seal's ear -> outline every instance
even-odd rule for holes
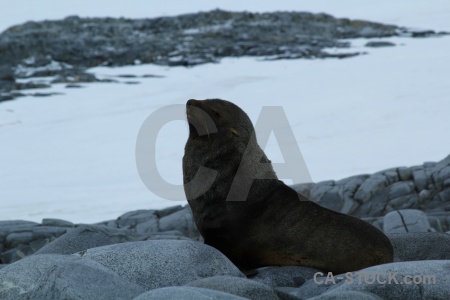
[[[231,128],[231,132],[232,136],[239,137],[239,134],[235,128]]]

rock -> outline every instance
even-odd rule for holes
[[[107,220],[109,221],[105,221],[93,224],[95,226],[102,226],[111,228],[115,229],[119,228],[117,220]]]
[[[354,199],[354,195],[359,187],[370,175],[356,175],[358,176],[353,176],[337,181],[336,185],[344,187],[342,194],[344,199],[344,203],[343,207],[340,212],[346,214],[353,214],[354,210],[358,207],[358,202]]]
[[[171,231],[159,232],[147,235],[148,236],[144,239],[147,240],[169,240],[167,239],[174,240],[193,240],[189,238],[184,236],[182,233],[177,230],[175,230]]]
[[[450,201],[450,188],[447,189],[439,193],[439,196],[441,200],[441,203],[445,203]]]
[[[35,239],[33,237],[33,232],[29,231],[31,232],[14,232],[9,234],[6,238],[6,243],[8,247],[8,248],[12,248],[18,246],[16,245],[27,243]]]
[[[264,284],[260,283],[247,279],[237,277],[227,276],[215,276],[194,281],[187,284],[186,286],[189,286],[203,288],[220,291],[250,299],[271,300],[277,300],[279,299],[277,295],[272,288]]]
[[[424,170],[421,168],[415,168],[417,169],[412,172],[414,181],[416,188],[419,192],[422,190],[426,189],[426,188],[428,185],[429,181]]]
[[[307,300],[346,300],[350,299],[367,300],[383,300],[383,299],[372,293],[355,291],[342,291],[340,292],[331,292],[310,298]]]
[[[316,272],[320,272],[320,270],[308,267],[298,266],[272,266],[258,269],[258,273],[254,276],[250,277],[250,279],[273,287],[298,287],[305,283],[308,280],[312,278]]]
[[[410,208],[418,208],[419,199],[417,195],[415,193],[410,195],[401,196],[397,198],[389,200],[386,210],[386,212],[394,210],[402,210]]]
[[[365,47],[371,47],[375,48],[382,47],[388,47],[397,46],[394,43],[385,41],[372,41],[365,44]]]
[[[412,232],[410,233],[419,232],[430,232],[431,228],[426,214],[419,210],[409,209],[399,210],[390,212],[384,216],[383,231],[386,233],[401,233]]]
[[[394,299],[449,299],[450,294],[448,270],[450,267],[450,260],[433,260],[429,261],[401,262],[380,265],[349,273],[338,275],[334,274],[334,277],[317,277],[316,280],[312,279],[299,288],[277,288],[278,290],[301,299],[352,299],[351,294],[347,298],[343,297],[349,292],[356,292],[369,293],[368,295],[364,294],[365,299]]]
[[[296,290],[296,288],[291,288],[287,287],[283,288],[279,287],[281,288],[275,288],[274,290],[280,300],[296,300],[303,299],[290,294],[289,293],[287,290]]]
[[[12,221],[0,221],[0,240],[4,239],[9,234],[16,231],[23,230],[30,230],[39,224],[34,222],[28,221],[14,220]]]
[[[409,34],[414,37],[411,30],[394,26],[358,20],[336,19],[329,15],[300,12],[281,12],[265,13],[231,12],[221,10],[150,19],[82,18],[75,16],[56,21],[30,22],[9,28],[0,35],[0,64],[23,64],[36,67],[36,60],[44,60],[39,66],[46,66],[54,61],[74,66],[91,67],[101,65],[133,65],[137,62],[174,66],[189,66],[209,62],[214,62],[223,57],[256,56],[279,58],[347,57],[358,53],[333,54],[321,50],[325,48],[349,46],[341,39],[383,37]]]
[[[296,299],[308,299],[320,295],[331,288],[331,285],[319,284],[315,283],[313,279],[310,279],[299,288],[287,287],[277,287],[276,290],[279,295],[283,294],[287,295]],[[317,278],[322,280],[326,279],[319,276]]]
[[[167,208],[156,211],[156,216],[157,214],[158,218],[161,218],[176,212],[185,208],[186,207],[188,207],[188,205],[184,206],[179,205],[175,206],[167,207]]]
[[[64,87],[69,88],[83,88],[83,86],[78,84],[68,84]]]
[[[2,65],[4,66],[0,66],[0,82],[4,81],[7,82],[15,82],[15,78],[14,73],[11,66],[9,65]],[[1,89],[1,84],[0,86],[0,91]]]
[[[410,168],[404,167],[400,167],[396,169],[399,175],[399,180],[404,181],[408,181],[412,180],[412,172]]]
[[[334,186],[324,193],[318,203],[320,205],[329,209],[339,212],[341,211],[344,205],[344,200],[342,194],[342,188],[340,187]]]
[[[34,253],[35,251],[30,247],[32,246],[28,245],[21,244],[0,254],[0,259],[1,263],[3,263],[10,264],[20,260]]]
[[[437,216],[433,216],[427,215],[427,218],[429,223],[431,227],[431,230],[435,230],[437,232],[445,232],[448,227],[447,228],[447,224],[443,225],[445,226],[443,227],[441,219],[442,219],[445,223],[446,215]]]
[[[381,189],[374,193],[370,197],[367,201],[356,208],[352,215],[360,218],[365,217],[374,217],[383,216],[386,212],[386,208],[388,204],[388,198],[389,190],[385,188],[381,188]]]
[[[28,94],[29,96],[40,97],[47,97],[55,95],[64,95],[61,93],[43,93],[40,92],[36,93]],[[50,87],[49,85],[48,87]]]
[[[152,217],[150,220],[140,223],[135,226],[135,230],[138,235],[148,235],[150,234],[159,232],[159,221],[156,217]]]
[[[372,217],[368,218],[360,218],[363,220],[367,222],[375,227],[380,230],[383,231],[383,217]]]
[[[337,294],[346,291],[356,291],[372,293],[384,299],[450,299],[450,278],[449,273],[450,265],[450,261],[446,260],[435,260],[431,261],[402,262],[380,265],[364,269],[353,273],[351,277],[333,286],[325,295],[329,293]]]
[[[133,74],[119,74],[121,75],[117,75],[116,77],[123,78],[137,78],[137,76]]]
[[[389,187],[389,199],[394,199],[403,196],[410,195],[410,194],[415,192],[414,190],[415,188],[413,183],[409,181],[405,182],[403,181],[399,181],[401,182],[396,182],[392,183]]]
[[[353,198],[355,191],[363,180],[360,179],[368,176],[361,175],[363,176],[355,176],[341,180],[337,182],[333,181],[328,181],[320,182],[314,185],[298,185],[294,186],[294,189],[320,205],[329,209],[347,214],[351,213],[357,207],[357,203]],[[309,187],[309,192],[305,189]]]
[[[74,227],[74,224],[71,222],[59,219],[54,219],[46,218],[42,220],[42,225],[44,226],[48,226],[65,227]]]
[[[370,176],[378,177],[376,176],[381,176],[385,177],[386,181],[386,185],[388,186],[398,181],[399,181],[399,177],[398,168],[391,168],[383,170],[377,172]]]
[[[243,277],[243,275],[224,255],[217,250],[211,247],[198,242],[188,241],[182,241],[163,240],[159,241],[150,241],[134,242],[105,246],[88,250],[78,255],[97,261],[110,269],[147,289],[152,289],[169,286],[182,285],[198,279],[220,275],[226,275]]]
[[[141,223],[146,222],[152,219],[157,218],[155,210],[136,210],[138,211],[134,211],[126,213],[122,215],[117,219],[117,223],[119,227],[135,228],[137,224]]]
[[[450,260],[450,235],[443,233],[405,233],[403,234],[388,234],[388,236],[391,241],[394,248],[394,261],[408,261],[431,260]]]
[[[131,299],[145,292],[143,288],[118,275],[100,264],[91,260],[74,256],[57,255],[34,255],[6,267],[0,269],[0,298],[5,299]]]
[[[176,230],[182,232],[185,236],[193,238],[199,237],[200,235],[193,220],[192,212],[189,206],[183,209],[171,214],[161,218],[159,221],[159,227],[161,231]]]
[[[354,196],[355,200],[359,201],[364,202],[368,201],[372,196],[380,190],[384,189],[387,185],[387,178],[381,174],[373,174],[363,182],[362,183],[359,187]]]
[[[35,254],[71,254],[92,248],[108,245],[138,240],[138,238],[132,236],[129,231],[123,230],[106,228],[98,226],[84,225],[71,230],[70,230],[65,234],[39,250]]]
[[[44,58],[32,56],[24,60],[16,66],[15,71],[15,76],[18,78],[45,77],[50,77],[55,76],[59,74],[70,73],[80,70],[70,65],[51,60],[51,58],[47,57]]]
[[[61,227],[41,226],[31,226],[27,225],[14,227],[4,226],[2,235],[7,234],[6,238],[3,238],[4,248],[0,256],[1,262],[6,263],[12,263],[34,253],[36,250],[60,236],[66,232],[66,228]]]
[[[310,195],[310,191],[313,189],[316,184],[314,183],[304,183],[302,184],[295,184],[291,186],[298,194],[302,195],[307,198],[313,201],[314,201]]]
[[[101,80],[97,78],[94,74],[88,73],[81,71],[72,71],[70,72],[63,72],[62,74],[58,74],[55,79],[52,80],[51,83],[63,83],[72,84],[83,83],[104,82],[115,82],[114,80],[108,79]]]
[[[140,295],[132,300],[155,300],[166,299],[189,300],[209,300],[213,299],[222,300],[241,300],[248,299],[234,295],[218,291],[201,288],[182,286],[184,287],[168,287],[156,289],[152,290]]]
[[[19,244],[30,242],[38,239],[49,238],[55,238],[60,236],[67,232],[67,228],[62,227],[44,226],[36,226],[28,230],[22,230],[13,232],[9,234],[6,238],[6,245],[11,248]]]
[[[16,97],[11,93],[1,93],[0,91],[0,102],[14,100]],[[0,84],[1,86],[1,81]]]
[[[326,14],[315,14],[303,12],[278,12],[266,13],[232,12],[220,10],[151,19],[99,18],[83,18],[72,16],[56,21],[29,22],[9,28],[0,34],[0,101],[7,101],[19,97],[8,92],[15,90],[33,88],[26,83],[15,82],[15,78],[45,77],[54,76],[52,83],[109,82],[117,82],[110,79],[99,79],[93,74],[84,71],[88,68],[98,66],[112,66],[135,65],[146,63],[169,66],[192,66],[208,63],[215,63],[224,57],[258,56],[265,60],[311,58],[346,58],[359,55],[359,52],[346,52],[326,51],[331,48],[350,48],[350,43],[344,39],[365,38],[378,38],[395,36],[426,37],[446,34],[430,30],[418,32],[410,29],[359,20],[338,19]],[[372,41],[365,45],[375,47],[393,45],[384,41]],[[124,78],[132,78],[136,75],[123,74],[118,76]],[[126,84],[135,84],[137,81],[130,81]],[[12,77],[11,68],[16,68]],[[31,83],[38,87],[39,83]],[[40,87],[48,87],[42,83]]]

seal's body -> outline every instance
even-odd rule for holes
[[[362,220],[324,208],[300,195],[294,190],[277,179],[270,162],[256,142],[253,125],[247,115],[239,107],[225,100],[212,99],[210,100],[189,100],[187,104],[187,115],[190,131],[183,159],[183,173],[186,196],[192,209],[195,222],[206,243],[218,249],[241,269],[249,269],[271,265],[299,265],[313,267],[339,274],[393,261],[393,248],[388,238],[379,230]],[[239,180],[259,178],[254,180],[244,201],[230,201],[229,193],[238,170],[243,171]],[[201,185],[210,178],[195,177],[201,167],[217,170],[217,174],[210,188],[203,193]],[[242,192],[246,195],[244,187]]]

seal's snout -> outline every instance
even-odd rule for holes
[[[190,109],[191,107],[192,106],[196,106],[194,105],[197,100],[193,99],[191,99],[187,101],[186,106],[186,113],[188,117],[191,116],[192,112],[191,114],[192,110]]]
[[[193,106],[194,104],[197,100],[193,99],[189,99],[191,100],[188,100],[186,104],[186,108],[189,109],[189,108],[192,104]]]
[[[195,118],[195,111],[192,110],[192,107],[195,106],[195,102],[198,100],[192,99],[191,99],[187,101],[186,106],[186,115],[189,123],[191,123]]]

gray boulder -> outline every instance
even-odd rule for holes
[[[283,294],[300,299],[308,299],[312,297],[318,296],[324,293],[332,288],[333,284],[327,283],[326,272],[321,272],[321,271],[314,274],[311,278],[298,288],[290,287],[277,287],[276,290],[278,294]],[[342,279],[336,279],[336,283],[342,282]]]
[[[43,226],[33,222],[21,221],[0,221],[0,262],[5,263],[12,263],[34,253],[42,247],[67,232],[67,227]]]
[[[365,46],[366,47],[378,48],[379,47],[388,47],[397,46],[394,43],[386,41],[373,41],[366,43]]]
[[[75,226],[72,222],[64,220],[51,218],[44,218],[42,221],[42,225],[44,226],[48,226],[65,227],[73,227]]]
[[[151,241],[133,242],[106,246],[95,248],[79,253],[78,255],[94,260],[147,289],[154,289],[162,287],[181,285],[200,279],[217,275],[226,275],[244,277],[237,267],[232,264],[224,255],[217,250],[209,246],[194,241],[172,240],[161,240],[155,241]]]
[[[298,287],[300,286],[313,277],[315,273],[320,272],[320,270],[308,267],[298,266],[284,266],[280,267],[276,266],[267,267],[258,269],[258,273],[254,276],[249,278],[253,280],[273,287]]]
[[[333,292],[327,293],[307,299],[310,300],[346,300],[350,299],[367,300],[383,300],[383,299],[372,293],[365,292],[351,291],[344,291],[340,292]]]
[[[277,300],[279,299],[277,295],[272,288],[266,285],[248,279],[236,277],[228,276],[215,276],[213,277],[205,278],[188,283],[187,286],[211,289],[228,293],[240,296],[245,298],[263,300]]]
[[[12,220],[10,221],[0,221],[0,242],[4,243],[7,236],[11,233],[17,231],[26,230],[30,230],[39,224],[34,222],[28,221],[16,220]]]
[[[396,233],[419,232],[431,232],[431,227],[426,214],[420,210],[410,209],[404,209],[390,212],[384,216],[383,229],[384,233]]]
[[[177,230],[181,232],[186,236],[191,238],[195,238],[199,237],[200,233],[199,233],[193,220],[192,212],[189,206],[188,206],[183,209],[175,212],[169,215],[162,217],[159,221],[159,227],[161,231],[166,231]]]
[[[54,239],[66,233],[67,229],[63,227],[41,226],[35,226],[31,230],[27,230],[15,231],[8,234],[5,240],[8,247],[11,248],[15,247],[21,244],[28,244],[32,242],[37,240],[48,239]]]
[[[357,291],[373,293],[386,300],[393,299],[450,299],[450,278],[449,274],[450,266],[450,261],[446,260],[434,260],[432,261],[400,262],[376,266],[364,269],[357,272],[353,272],[351,277],[352,283],[348,279],[332,287],[327,293],[334,294],[346,291]]]
[[[205,288],[188,287],[182,286],[184,287],[168,287],[156,289],[152,290],[140,295],[132,300],[158,300],[165,299],[188,300],[240,300],[249,299],[234,295],[214,290],[204,289]]]
[[[134,228],[135,228],[137,224],[145,222],[148,222],[149,220],[156,219],[156,223],[157,223],[157,218],[156,211],[154,210],[136,210],[138,211],[134,211],[128,212],[122,215],[117,219],[117,223],[119,227]],[[156,226],[154,231],[158,231],[158,228],[156,224]]]
[[[450,260],[431,260],[429,261],[401,262],[381,265],[372,267],[346,274],[334,275],[334,281],[326,281],[326,277],[318,277],[307,282],[299,288],[277,288],[278,290],[293,296],[303,299],[308,299],[312,297],[318,297],[312,299],[353,299],[344,297],[345,293],[352,292],[360,292],[373,294],[386,300],[393,299],[450,299],[450,278],[449,274],[450,264]]]
[[[108,228],[101,226],[84,225],[68,231],[68,232],[57,239],[38,250],[35,254],[49,254],[53,253],[58,254],[71,254],[92,248],[103,246],[137,240],[137,238],[133,238],[128,231],[124,230]]]
[[[146,291],[137,284],[131,282],[98,263],[91,260],[75,256],[71,256],[52,254],[54,255],[34,255],[1,269],[0,270],[0,299],[131,299]]]
[[[407,261],[430,260],[450,260],[450,235],[445,233],[406,233],[404,234],[388,234],[388,236],[391,241],[394,248],[394,261]]]

